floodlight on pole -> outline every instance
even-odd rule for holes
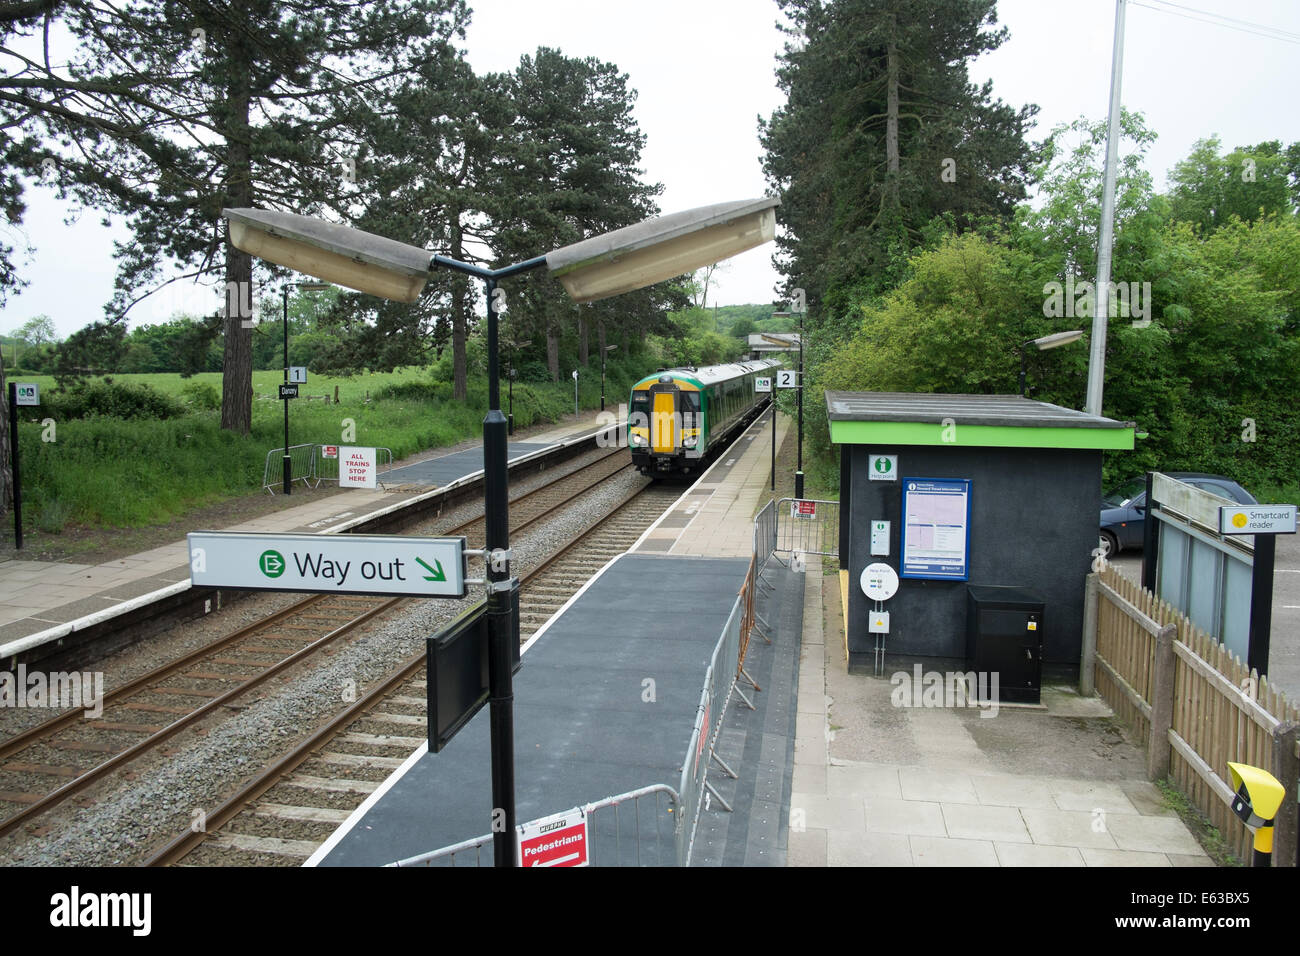
[[[485,558],[487,562],[487,606],[493,807],[502,810],[504,827],[494,827],[494,859],[497,866],[515,866],[515,807],[512,676],[518,647],[511,647],[518,582],[510,574],[507,439],[507,421],[499,406],[497,281],[545,265],[579,304],[647,286],[713,264],[774,238],[776,198],[763,198],[702,207],[640,223],[508,266],[492,269],[432,254],[417,247],[311,217],[253,209],[225,209],[232,244],[241,251],[345,287],[401,302],[416,302],[433,267],[450,269],[484,279],[487,304],[488,412],[484,421]]]
[[[1039,350],[1048,350],[1078,341],[1083,335],[1082,330],[1072,330],[1064,332],[1056,333],[1025,341],[1016,347],[1020,358],[1019,391],[1020,397],[1025,397],[1026,385],[1026,346],[1033,346]]]

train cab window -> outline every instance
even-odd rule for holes
[[[682,427],[687,428],[699,427],[700,397],[699,392],[680,392],[679,397],[679,407],[682,418]]]
[[[635,392],[632,396],[629,411],[629,421],[631,427],[645,427],[649,424],[650,412],[650,398],[648,392]]]

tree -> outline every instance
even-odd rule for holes
[[[1295,215],[1300,204],[1300,170],[1293,166],[1294,159],[1300,152],[1300,144],[1293,144],[1286,152],[1277,140],[1236,149],[1225,156],[1219,156],[1220,141],[1216,136],[1197,141],[1189,158],[1179,162],[1171,173],[1171,211],[1174,219],[1191,223],[1207,232],[1220,228],[1234,216],[1248,223],[1272,214]]]
[[[35,176],[47,158],[56,161],[58,190],[91,206],[124,216],[136,238],[118,247],[117,295],[107,308],[111,321],[119,321],[135,301],[164,284],[167,272],[179,266],[183,278],[218,275],[225,288],[222,428],[247,433],[251,419],[251,307],[254,296],[254,261],[224,240],[219,224],[222,207],[262,207],[352,217],[358,177],[366,176],[364,146],[356,134],[369,95],[386,81],[404,75],[462,33],[467,15],[463,0],[416,0],[374,5],[335,0],[231,0],[225,3],[145,0],[126,7],[101,1],[61,4],[23,4],[41,11],[8,21],[8,30],[32,27],[34,14],[56,15],[78,44],[76,60],[65,66],[6,50],[8,71],[0,80],[0,126],[45,132],[44,145],[30,136],[6,154],[6,161]]]
[[[967,81],[967,61],[1002,44],[1007,31],[990,29],[996,22],[993,0],[777,0],[792,22],[787,32],[798,41],[787,44],[776,75],[788,102],[759,125],[767,180],[783,199],[777,215],[787,229],[777,237],[776,265],[785,277],[784,297],[802,287],[815,329],[823,301],[831,313],[849,314],[856,289],[881,291],[900,279],[910,249],[921,244],[927,223],[944,213],[961,229],[986,217],[1008,220],[1016,202],[1024,197],[1033,154],[1023,137],[1036,106],[1014,110],[991,96],[991,83],[978,88]]]
[[[53,321],[48,315],[41,314],[33,317],[17,329],[14,335],[30,346],[37,346],[58,341]]]

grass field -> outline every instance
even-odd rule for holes
[[[283,403],[275,398],[282,371],[253,373],[254,408],[251,434],[243,437],[220,429],[220,412],[189,407],[183,414],[165,420],[99,416],[59,421],[38,410],[19,425],[25,524],[51,534],[68,527],[135,528],[164,524],[192,509],[260,490],[267,454],[283,445]],[[395,460],[478,436],[487,406],[486,382],[471,379],[467,402],[452,401],[449,382],[435,382],[424,368],[335,378],[311,375],[300,396],[329,396],[329,403],[301,398],[290,403],[290,443],[353,444],[391,448]],[[514,412],[517,428],[555,420],[573,411],[572,382],[514,385]],[[183,379],[177,374],[117,375],[113,382],[143,384],[179,399],[194,381],[220,389],[219,372]],[[632,363],[628,373],[612,363],[607,372],[607,406],[617,407],[643,363]],[[599,373],[586,375],[579,388],[582,408],[599,408]],[[44,397],[55,384],[49,376],[22,378],[39,383]],[[401,397],[380,397],[385,386],[407,386]],[[332,402],[337,385],[339,404]]]

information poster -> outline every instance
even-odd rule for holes
[[[905,478],[903,482],[903,524],[901,577],[908,578],[967,580],[970,508],[970,479],[931,479]]]

